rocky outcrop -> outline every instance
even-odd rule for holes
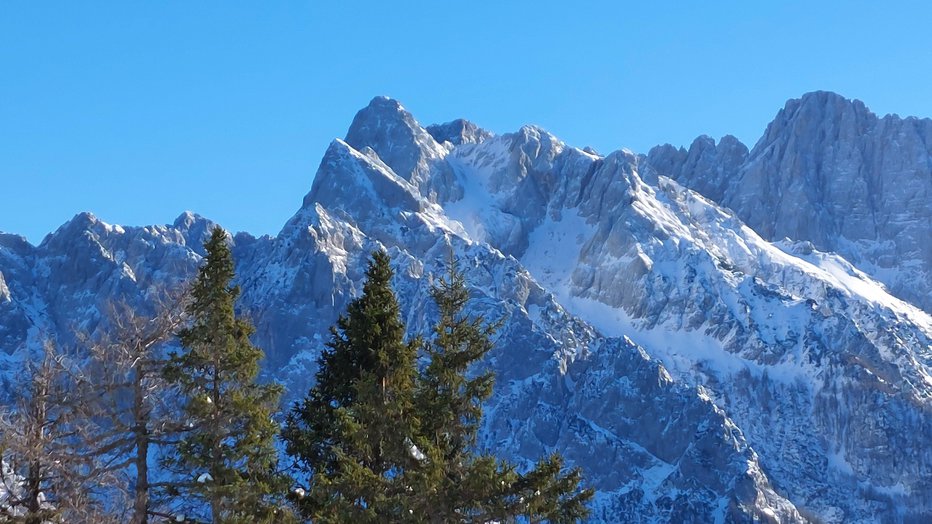
[[[741,148],[726,136],[716,147],[706,138],[697,139],[688,153],[666,146],[654,148],[646,158],[652,170],[672,178],[735,211],[739,218],[768,240],[788,239],[812,242],[818,250],[837,252],[888,287],[892,293],[932,313],[932,198],[932,120],[887,115],[881,118],[870,112],[861,101],[849,100],[833,93],[817,92],[789,101],[770,124],[747,158],[736,167],[737,155],[726,152]]]
[[[442,124],[429,125],[426,130],[438,143],[442,144],[447,141],[454,146],[469,144],[479,143],[492,137],[492,133],[479,127],[475,124],[469,121],[462,119],[458,119],[453,121]]]

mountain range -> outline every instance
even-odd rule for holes
[[[696,139],[688,149],[663,145],[642,156],[623,149],[606,155],[571,146],[537,126],[498,136],[464,119],[424,127],[396,100],[379,96],[357,113],[345,137],[330,143],[301,207],[276,236],[231,235],[243,308],[257,326],[254,342],[266,350],[265,378],[284,382],[291,400],[307,392],[330,325],[360,291],[369,253],[386,249],[397,273],[394,283],[410,334],[427,334],[436,314],[430,299],[431,284],[454,252],[466,274],[472,295],[471,312],[504,321],[486,365],[496,370],[496,391],[487,405],[480,445],[525,466],[546,452],[559,450],[597,492],[591,515],[598,522],[926,522],[932,514],[932,120],[873,115],[861,102],[818,91],[788,102],[752,149],[733,137]],[[195,274],[212,221],[187,211],[169,225],[138,227],[111,225],[88,213],[79,214],[35,246],[14,234],[0,234],[0,383],[10,392],[21,368],[47,336],[67,345],[76,330],[107,330],[106,303],[120,300],[143,312],[151,310],[158,288],[180,284]]]

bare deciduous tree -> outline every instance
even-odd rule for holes
[[[143,315],[124,304],[113,304],[107,312],[107,331],[94,337],[86,336],[80,337],[89,351],[90,361],[84,372],[77,380],[80,399],[92,424],[88,432],[93,443],[87,451],[111,469],[124,472],[123,492],[131,502],[132,508],[124,520],[136,524],[146,524],[151,516],[166,516],[153,497],[153,489],[161,486],[152,481],[149,468],[155,447],[170,443],[184,427],[167,403],[172,396],[171,386],[163,380],[163,370],[166,360],[165,346],[171,342],[184,321],[183,295],[165,294],[158,302],[153,315]]]
[[[71,381],[68,359],[59,353],[52,342],[46,342],[42,361],[27,364],[28,381],[18,403],[0,413],[0,447],[3,453],[2,483],[13,488],[7,491],[5,503],[0,508],[0,515],[8,521],[36,524],[51,522],[111,522],[99,498],[95,498],[95,487],[106,484],[107,469],[96,462],[96,458],[85,452],[84,414],[74,408],[74,385]]]

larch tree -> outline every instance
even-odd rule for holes
[[[275,384],[262,384],[257,381],[259,365],[265,354],[249,341],[254,329],[250,322],[236,315],[235,304],[240,291],[232,282],[235,276],[232,256],[225,232],[217,226],[205,244],[206,257],[191,288],[186,310],[191,324],[178,332],[182,350],[173,355],[166,369],[166,377],[177,385],[183,398],[181,418],[189,428],[164,458],[163,465],[177,476],[168,493],[176,497],[186,518],[217,523],[252,522],[278,522],[286,520],[288,512],[281,500],[291,481],[278,470],[275,440],[280,427],[273,418],[278,406],[282,388]]]
[[[75,367],[58,351],[53,343],[46,342],[42,359],[26,366],[27,384],[18,402],[0,415],[0,451],[3,463],[2,474],[4,484],[10,484],[16,488],[7,492],[0,510],[0,521],[33,524],[68,522],[118,522],[117,517],[110,513],[107,503],[100,495],[101,490],[113,485],[112,468],[96,454],[87,452],[91,442],[85,424],[89,415],[76,400],[73,380]]]
[[[173,386],[163,377],[168,355],[167,345],[174,341],[176,332],[184,323],[183,296],[180,292],[165,292],[159,294],[153,315],[142,314],[125,304],[113,303],[107,311],[106,331],[98,336],[83,335],[78,337],[90,358],[84,372],[75,377],[77,398],[92,415],[86,422],[88,438],[87,452],[98,456],[100,460],[109,459],[110,467],[124,470],[122,490],[130,501],[124,519],[132,524],[146,524],[151,516],[169,516],[153,499],[154,486],[150,469],[150,462],[159,446],[171,445],[184,428],[172,408]]]

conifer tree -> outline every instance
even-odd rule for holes
[[[390,287],[391,271],[387,255],[380,252],[373,255],[362,296],[350,304],[346,316],[339,318],[330,343],[320,358],[316,384],[304,401],[296,405],[289,416],[284,435],[288,452],[308,477],[308,492],[297,501],[304,516],[319,522],[371,521],[414,522],[512,522],[521,517],[534,521],[574,522],[587,516],[586,504],[593,492],[579,489],[580,470],[564,473],[558,454],[541,460],[532,471],[520,475],[513,466],[490,455],[475,452],[476,436],[482,416],[481,404],[491,395],[493,379],[491,372],[470,376],[471,367],[492,349],[491,337],[497,326],[463,313],[469,297],[464,278],[451,259],[448,278],[441,280],[433,293],[440,315],[433,339],[424,352],[430,363],[418,373],[415,352],[421,345],[419,339],[406,344],[397,301]]]
[[[254,329],[248,321],[237,317],[233,308],[240,289],[231,285],[234,275],[234,265],[225,232],[217,226],[205,244],[206,256],[190,291],[192,297],[186,308],[192,324],[178,333],[183,351],[173,355],[166,371],[167,377],[177,384],[183,397],[183,417],[189,429],[165,459],[164,466],[180,478],[170,489],[185,509],[185,516],[198,519],[199,512],[212,523],[245,522],[277,522],[283,519],[283,509],[276,499],[287,487],[290,481],[277,470],[277,454],[274,443],[279,427],[272,417],[276,410],[282,389],[276,384],[259,384],[256,379],[264,353],[248,340]]]
[[[429,363],[420,376],[416,405],[423,421],[422,428],[428,443],[425,447],[436,451],[436,457],[422,465],[422,469],[432,471],[427,478],[440,480],[430,489],[418,490],[427,496],[422,506],[430,513],[432,522],[472,522],[509,521],[520,515],[532,521],[575,522],[587,516],[586,502],[592,497],[592,490],[580,490],[581,472],[577,469],[564,474],[562,458],[555,454],[539,461],[536,467],[526,474],[517,474],[514,467],[491,455],[476,453],[477,434],[482,417],[482,405],[492,394],[494,375],[489,371],[471,375],[474,367],[493,347],[492,337],[501,323],[488,323],[482,316],[469,316],[464,312],[470,298],[464,274],[459,270],[451,252],[446,278],[440,278],[432,291],[439,315],[432,340],[425,346]]]
[[[306,399],[294,407],[288,418],[284,434],[288,452],[309,475],[308,490],[296,501],[302,514],[316,522],[381,521],[403,522],[411,517],[403,505],[409,485],[405,473],[417,464],[420,455],[414,439],[419,436],[418,423],[413,405],[418,340],[406,342],[398,304],[389,284],[393,275],[387,253],[373,253],[362,295],[348,306],[347,314],[338,319],[327,349],[321,355],[316,384]]]

